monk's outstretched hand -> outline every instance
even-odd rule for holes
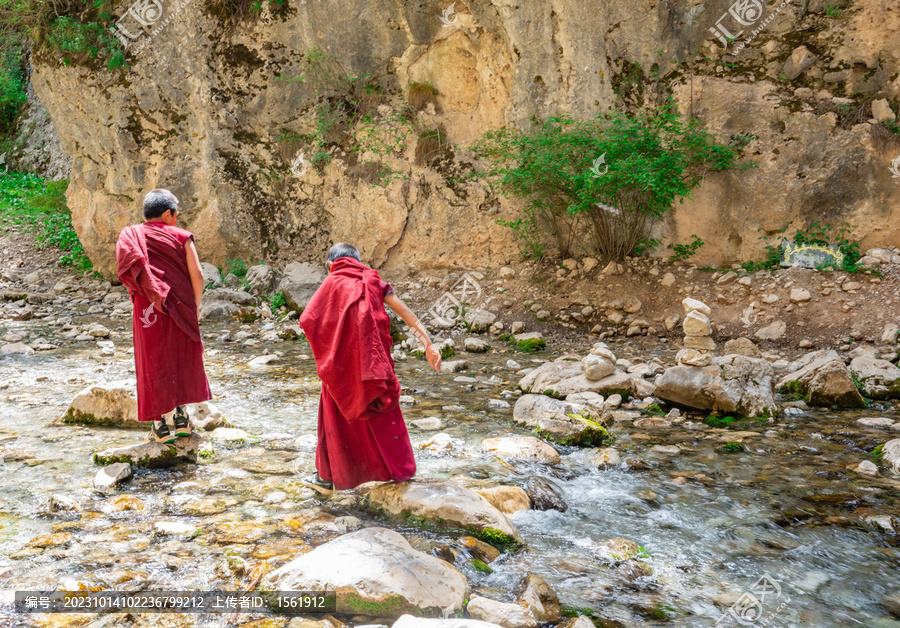
[[[426,358],[428,362],[432,367],[436,371],[440,371],[441,363],[441,355],[439,350],[434,344],[430,344],[426,350]]]

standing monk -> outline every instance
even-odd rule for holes
[[[177,227],[178,199],[167,189],[154,189],[147,194],[143,203],[144,223],[127,227],[120,233],[116,248],[119,279],[129,290],[133,305],[133,328],[139,421],[153,421],[148,439],[170,444],[178,437],[191,435],[191,427],[183,405],[209,400],[211,396],[203,362],[203,347],[199,330],[199,308],[204,283],[192,233]],[[172,419],[174,431],[169,430],[165,417]]]
[[[316,452],[316,474],[303,480],[303,484],[324,495],[331,495],[335,489],[349,489],[371,480],[402,482],[414,476],[416,469],[412,448],[399,404],[400,389],[390,352],[392,342],[385,304],[407,323],[425,348],[427,360],[435,370],[440,370],[440,352],[431,342],[423,326],[409,308],[394,294],[391,286],[380,279],[378,272],[362,264],[358,250],[350,244],[338,243],[328,253],[326,264],[329,275],[315,293],[300,318],[300,324],[313,352],[322,386],[318,418],[318,440]]]

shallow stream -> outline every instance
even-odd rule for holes
[[[892,437],[890,432],[859,427],[854,421],[862,416],[898,417],[894,407],[873,408],[863,412],[817,411],[734,428],[759,434],[743,438],[745,453],[729,453],[720,449],[729,435],[713,429],[644,430],[645,440],[626,418],[612,429],[622,458],[639,458],[648,468],[599,470],[592,465],[592,450],[559,447],[564,462],[555,468],[506,462],[480,451],[482,438],[527,432],[512,425],[512,410],[488,410],[488,399],[516,400],[512,392],[519,377],[505,367],[511,356],[526,366],[561,355],[560,346],[538,353],[458,354],[470,363],[466,374],[428,373],[425,362],[413,359],[396,364],[400,381],[418,403],[403,410],[408,421],[430,416],[441,417],[454,449],[443,454],[417,448],[418,477],[456,478],[467,485],[521,484],[533,475],[551,480],[569,505],[567,512],[529,510],[510,516],[526,541],[525,549],[492,562],[493,573],[483,574],[463,560],[457,561],[476,593],[509,602],[521,576],[533,572],[551,584],[567,607],[593,609],[604,626],[685,626],[742,625],[722,615],[763,577],[773,583],[752,626],[900,626],[878,603],[885,594],[896,592],[900,566],[896,535],[864,519],[867,514],[898,515],[898,481],[882,468],[880,477],[861,476],[846,468],[870,457],[865,450]],[[107,496],[93,491],[91,452],[143,439],[143,433],[127,430],[50,425],[84,386],[133,378],[129,319],[96,319],[73,310],[66,312],[78,326],[96,320],[114,330],[115,355],[102,357],[95,343],[67,344],[52,352],[0,357],[0,590],[54,590],[70,579],[99,588],[193,590],[236,588],[250,581],[222,579],[215,571],[227,555],[242,556],[252,567],[267,559],[276,564],[334,535],[291,525],[292,514],[309,508],[360,519],[363,525],[386,525],[403,532],[422,550],[445,540],[440,534],[373,517],[353,492],[329,503],[314,499],[298,480],[313,471],[318,383],[307,343],[294,341],[248,347],[217,339],[227,328],[204,324],[208,371],[216,404],[231,423],[259,437],[259,441],[230,449],[219,446],[213,459],[161,470],[137,470],[133,479]],[[631,581],[599,543],[621,536],[639,543],[654,576]],[[154,521],[185,521],[202,529],[195,539],[172,540],[153,536]],[[62,331],[53,318],[9,325],[29,337],[58,342]],[[619,358],[659,356],[669,365],[675,352],[625,341],[610,345]],[[211,531],[227,521],[250,522],[252,543],[229,542]],[[81,515],[42,514],[54,494],[75,499]],[[222,617],[166,616],[166,625],[225,625]],[[71,533],[69,542],[43,549],[25,547],[34,536]],[[267,349],[284,353],[282,361],[260,370],[246,364]],[[60,625],[19,616],[2,620],[13,626]],[[649,452],[653,444],[679,444],[677,455]],[[409,428],[414,447],[436,434]],[[80,614],[78,625],[100,625],[94,617]],[[146,616],[135,625],[156,625],[160,617]],[[483,381],[455,382],[462,374]]]

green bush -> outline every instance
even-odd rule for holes
[[[694,255],[705,243],[699,237],[694,234],[691,235],[692,241],[687,244],[670,244],[668,248],[672,249],[674,252],[672,256],[671,255],[668,261],[673,262],[685,261]]]
[[[491,160],[488,178],[499,182],[503,194],[524,200],[521,218],[500,223],[516,230],[528,255],[543,255],[545,237],[552,237],[560,256],[571,256],[576,247],[586,248],[608,259],[620,259],[632,253],[652,223],[670,211],[676,199],[687,199],[707,172],[736,169],[741,144],[725,145],[701,128],[696,120],[682,121],[671,98],[657,112],[642,112],[631,115],[616,110],[587,120],[578,120],[565,116],[553,117],[524,131],[508,128],[489,130],[473,147],[477,155]]]
[[[108,0],[55,0],[51,3],[44,0],[0,0],[0,33],[5,39],[8,33],[16,33],[29,39],[32,43],[32,53],[47,62],[89,66],[95,68],[105,66],[111,70],[125,65],[125,52],[120,41],[112,32],[115,26],[116,16],[112,14],[113,3]]]
[[[24,51],[24,38],[17,33],[0,30],[0,134],[8,133],[13,127],[16,117],[27,99],[26,93],[27,79],[25,68]]]

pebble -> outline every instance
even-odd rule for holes
[[[444,425],[443,421],[436,417],[428,417],[411,421],[410,424],[420,430],[427,431],[434,431],[442,429]]]

